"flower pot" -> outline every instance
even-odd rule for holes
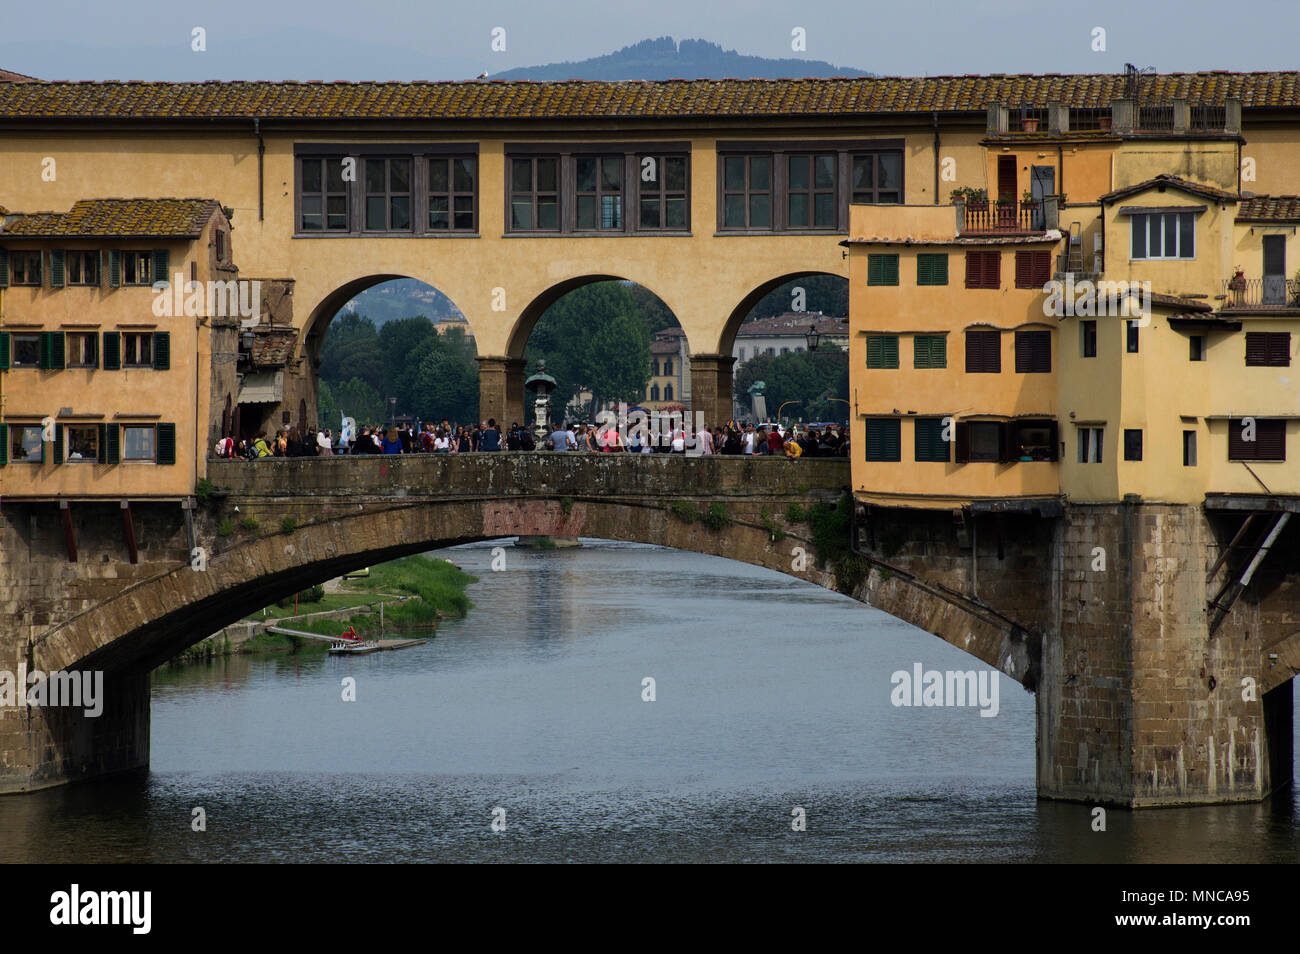
[[[1024,118],[1021,123],[1022,131],[1033,133],[1038,130],[1039,120],[1036,118]]]
[[[1099,118],[1099,127],[1100,131],[1108,133],[1111,131],[1112,125],[1112,116],[1103,116]]]

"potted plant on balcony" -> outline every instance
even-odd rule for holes
[[[1233,278],[1228,283],[1228,287],[1232,304],[1238,306],[1243,304],[1245,292],[1247,284],[1244,274],[1244,270],[1240,267],[1236,267]]]
[[[987,204],[987,192],[983,189],[978,189],[967,186],[962,186],[952,190],[950,194],[950,201],[954,204],[963,203],[969,207],[979,207]]]
[[[1024,116],[1021,120],[1021,125],[1022,131],[1032,133],[1038,131],[1039,119],[1033,116]]]
[[[1112,117],[1108,112],[1099,116],[1098,117],[1098,122],[1099,130],[1104,133],[1108,133],[1111,132],[1112,126]]]

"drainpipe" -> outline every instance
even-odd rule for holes
[[[977,521],[975,512],[971,510],[971,541],[972,545],[971,572],[971,585],[972,599],[977,600],[979,599],[977,587]]]
[[[933,141],[934,157],[934,205],[940,205],[940,152],[941,146],[938,116],[937,111],[932,111],[932,117],[934,137]]]
[[[255,117],[253,121],[255,134],[258,140],[258,180],[259,202],[259,221],[263,221],[264,217],[264,189],[263,158],[265,147],[263,139],[260,131],[260,119]]]
[[[1065,195],[1064,176],[1063,153],[1063,145],[1058,144],[1058,182],[1056,188],[1057,193],[1061,195]]]

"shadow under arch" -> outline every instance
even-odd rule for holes
[[[837,278],[848,281],[846,276],[823,270],[805,270],[786,273],[766,281],[752,290],[739,301],[728,317],[722,329],[717,348],[717,354],[729,355],[733,353],[736,337],[746,318],[757,304],[761,300],[775,289],[797,279],[816,276]]]

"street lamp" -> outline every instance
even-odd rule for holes
[[[394,396],[390,396],[388,400],[390,407],[389,423],[390,427],[395,425],[395,409],[397,398]]]
[[[806,336],[807,347],[809,351],[816,351],[820,342],[820,337],[815,324],[809,326]]]

